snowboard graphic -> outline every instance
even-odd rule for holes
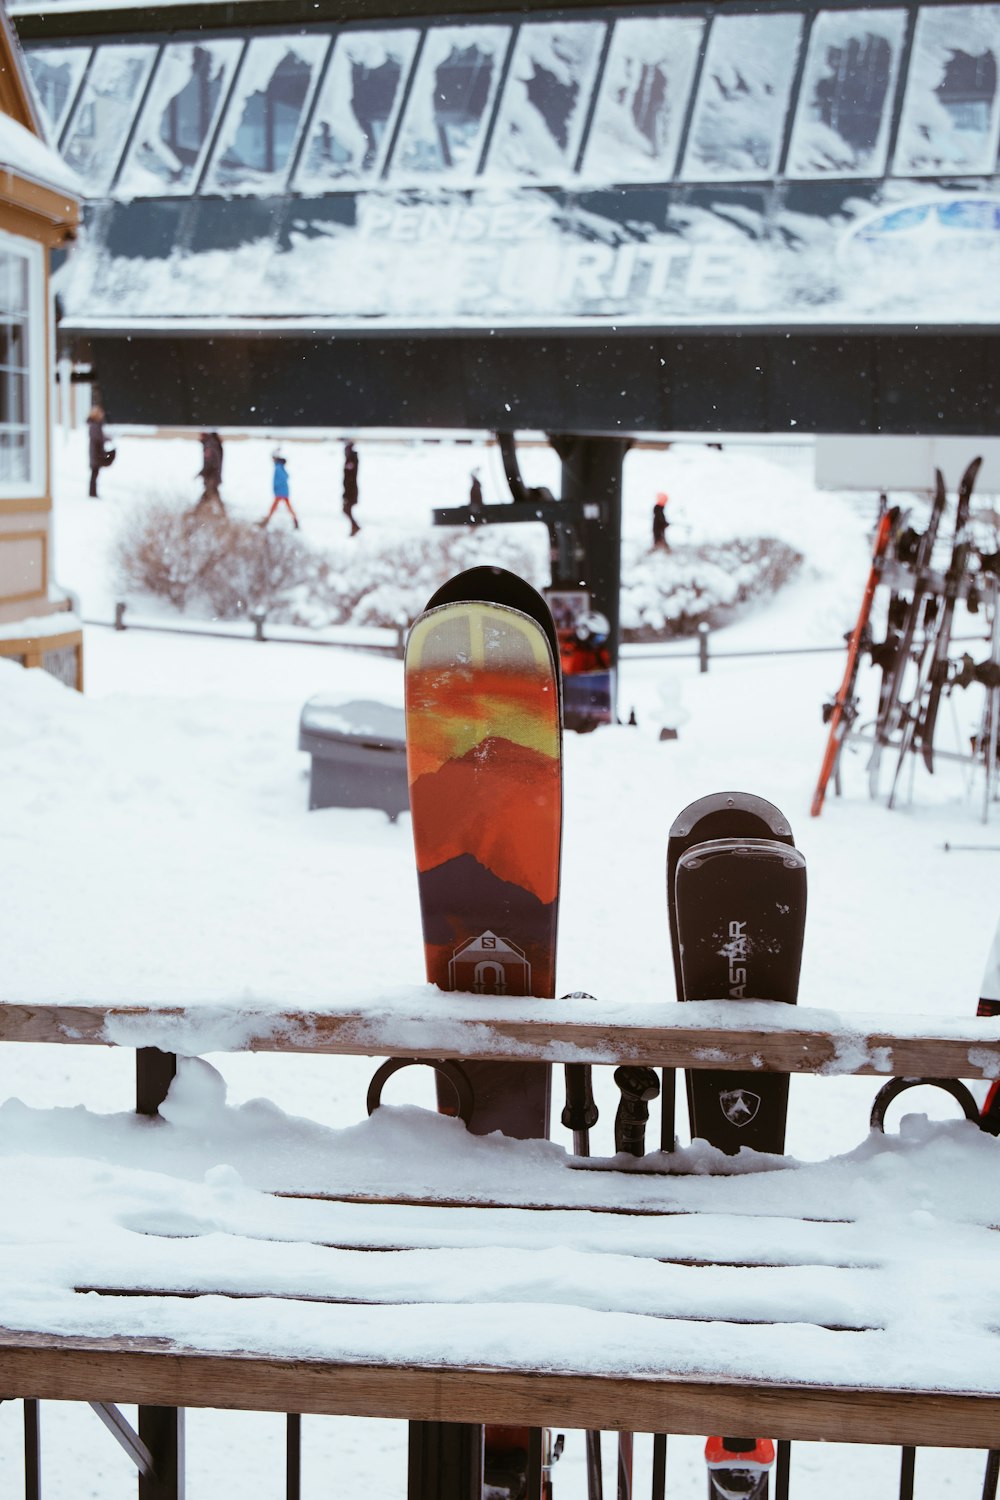
[[[428,979],[442,989],[493,995],[554,996],[562,812],[560,694],[551,617],[541,596],[516,576],[494,567],[464,572],[435,594],[409,634],[405,666],[408,777]],[[548,1066],[472,1063],[466,1065],[476,1095],[470,1129],[481,1134],[497,1129],[524,1139],[548,1134]]]
[[[407,762],[427,977],[442,990],[501,996],[554,997],[562,816],[561,709],[557,638],[548,605],[526,582],[500,568],[480,567],[463,572],[437,592],[410,631],[405,660]],[[481,1441],[479,1474],[460,1480],[436,1454],[466,1453],[469,1429],[434,1423],[411,1425],[411,1466],[432,1464],[437,1492],[451,1500],[477,1500],[486,1493],[512,1498],[526,1494],[551,1461],[549,1434],[522,1428],[487,1427]],[[545,1138],[549,1130],[550,1066],[475,1061],[462,1064],[474,1091],[468,1129],[480,1135],[496,1130],[517,1138]],[[447,1084],[438,1087],[439,1109],[454,1111]],[[551,1495],[547,1476],[533,1492]]]
[[[671,827],[667,860],[668,906],[678,1000],[757,999],[796,1003],[806,907],[805,861],[794,845],[790,825],[774,805],[751,794],[728,792],[705,797],[685,808]],[[789,1079],[781,1074],[691,1070],[686,1077],[691,1134],[733,1155],[743,1146],[774,1153],[783,1150]],[[775,1450],[770,1439],[715,1435],[706,1442],[709,1500],[767,1500]]]

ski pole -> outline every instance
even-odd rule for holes
[[[591,1067],[584,1064],[565,1064],[566,1103],[561,1116],[562,1124],[573,1132],[573,1149],[575,1155],[585,1157],[590,1156],[589,1131],[598,1119],[598,1111],[593,1097]],[[588,1500],[603,1500],[602,1460],[601,1455],[601,1432],[588,1429],[585,1433]]]
[[[565,1064],[566,1102],[561,1115],[561,1121],[564,1127],[572,1131],[574,1155],[590,1157],[589,1131],[598,1120],[599,1114],[593,1095],[591,1066],[584,1064]],[[599,1430],[586,1430],[585,1435],[588,1500],[603,1500],[601,1434]],[[575,992],[565,998],[594,998],[582,992]]]
[[[621,1093],[615,1124],[615,1150],[641,1158],[645,1149],[645,1129],[649,1116],[649,1102],[659,1096],[660,1084],[655,1070],[646,1066],[624,1065],[615,1069],[614,1080]],[[631,1432],[623,1432],[619,1434],[618,1457],[618,1500],[632,1500],[633,1454],[633,1436]]]
[[[615,1070],[614,1080],[621,1093],[615,1124],[615,1148],[617,1153],[626,1153],[638,1157],[643,1155],[645,1150],[645,1127],[649,1117],[649,1102],[659,1095],[660,1083],[654,1070],[646,1066],[624,1065]]]

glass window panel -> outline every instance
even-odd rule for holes
[[[891,10],[821,11],[813,28],[787,167],[788,176],[806,177],[832,173],[843,176],[877,176],[884,170],[897,74],[906,21],[905,11]]]
[[[22,326],[28,312],[28,263],[22,256],[4,251],[0,253],[0,315],[9,326]]]
[[[32,48],[26,52],[29,77],[38,103],[48,123],[52,141],[58,141],[81,82],[91,51],[89,47]]]
[[[313,117],[309,138],[296,175],[295,187],[301,191],[324,192],[361,178],[377,176],[381,171],[402,100],[403,86],[415,54],[420,33],[412,29],[345,32],[338,34]]]
[[[0,429],[0,483],[28,482],[29,476],[29,449],[28,434],[26,430],[16,431],[8,429]],[[0,423],[4,419],[0,415]]]
[[[23,482],[30,478],[29,373],[27,366],[29,266],[24,256],[5,249],[0,251],[0,483]]]
[[[703,18],[656,17],[645,19],[632,18],[616,21],[583,167],[587,178],[615,182],[662,181],[672,176],[686,107],[704,29]]]
[[[189,193],[197,181],[242,48],[242,39],[218,39],[170,44],[164,50],[119,183],[119,194],[124,197],[163,196]]]
[[[329,47],[329,36],[315,33],[302,36],[257,37],[250,44],[224,120],[215,159],[206,183],[210,191],[264,193],[281,190],[303,119],[310,103],[321,63]]]
[[[998,105],[998,59],[1000,55],[1000,5],[974,5],[926,7],[919,11],[893,169],[899,175],[930,175],[957,172],[992,173],[997,153]]]
[[[78,100],[62,151],[63,158],[80,176],[90,194],[96,196],[106,192],[111,183],[135,113],[156,57],[157,47],[150,45],[108,45],[98,49]]]
[[[770,12],[769,14],[717,16],[712,27],[682,172],[686,180],[737,180],[772,176],[777,169],[802,29],[801,16]]]
[[[605,22],[533,22],[521,26],[503,95],[489,159],[490,174],[547,179],[564,177],[574,169],[606,30]]]
[[[504,26],[443,26],[431,28],[427,33],[391,167],[391,176],[445,174],[451,179],[474,176],[493,107],[512,28]]]

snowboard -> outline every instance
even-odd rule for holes
[[[977,1010],[977,1014],[982,1017],[1000,1017],[1000,922],[999,920],[990,952],[986,963]],[[983,1129],[993,1135],[1000,1135],[1000,1080],[991,1083],[981,1111],[981,1124]]]
[[[766,800],[747,793],[725,792],[699,799],[680,814],[670,830],[667,864],[668,907],[678,1000],[753,999],[796,1003],[806,907],[806,866],[784,814]],[[732,1155],[743,1146],[771,1153],[783,1151],[788,1093],[787,1075],[689,1069],[686,1079],[691,1134]],[[705,1450],[710,1500],[723,1500],[736,1495],[752,1500],[766,1500],[775,1451],[769,1438],[709,1437]]]
[[[561,696],[557,634],[546,602],[526,581],[498,567],[477,567],[457,575],[433,595],[409,634],[404,666],[408,779],[427,978],[441,990],[484,995],[554,997],[561,848],[562,792]],[[528,1139],[548,1136],[551,1068],[547,1064],[472,1061],[461,1064],[473,1089],[468,1129]],[[549,1436],[521,1428],[487,1427],[482,1445],[482,1486],[498,1500],[537,1493],[538,1476],[548,1470]],[[411,1466],[415,1461],[414,1442],[425,1469],[428,1453],[466,1450],[462,1429],[449,1424],[416,1424],[411,1430]],[[436,1467],[443,1500],[480,1500],[474,1479],[459,1496],[445,1468]],[[455,1113],[449,1085],[438,1079],[438,1108]]]
[[[856,623],[848,639],[847,659],[841,684],[832,702],[824,707],[824,722],[829,725],[828,738],[811,807],[811,816],[817,816],[821,813],[829,780],[839,775],[839,761],[844,741],[857,717],[858,709],[856,687],[862,652],[870,643],[870,619],[873,601],[891,539],[898,522],[899,508],[891,508],[883,513],[877,528],[870,569]]]

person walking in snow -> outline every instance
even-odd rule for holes
[[[656,497],[654,504],[652,518],[652,525],[653,549],[668,551],[669,547],[666,538],[667,529],[669,525],[666,515],[666,506],[668,499],[668,495],[661,491]]]
[[[344,443],[343,492],[343,510],[350,523],[350,536],[355,536],[361,529],[354,517],[353,511],[358,502],[358,481],[359,459],[354,444],[349,440]]]
[[[216,431],[200,433],[203,453],[203,465],[197,477],[203,480],[203,493],[193,509],[192,514],[198,514],[203,508],[213,510],[221,515],[225,515],[225,509],[220,493],[223,457],[222,439]]]
[[[267,516],[258,524],[265,529],[270,520],[280,506],[285,505],[292,519],[295,530],[299,529],[299,522],[290,500],[290,487],[286,460],[278,448],[272,454],[274,467],[273,472],[273,502]]]
[[[90,411],[87,421],[90,476],[89,497],[98,499],[97,478],[101,468],[108,466],[114,457],[114,451],[110,449],[110,457],[104,425],[105,411],[98,405],[94,405]]]
[[[469,505],[475,509],[482,509],[484,505],[483,492],[478,469],[473,469],[470,476],[471,480],[470,486]]]

